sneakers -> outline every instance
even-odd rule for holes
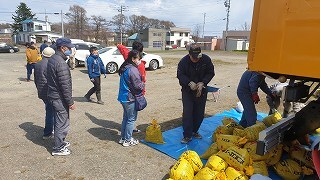
[[[66,148],[70,146],[72,144],[69,142],[65,141],[65,144],[63,148]]]
[[[43,136],[42,139],[44,140],[53,139],[54,138],[54,134],[52,132],[51,134],[47,136]]]
[[[104,102],[100,100],[101,101],[97,101],[98,104],[104,105]]]
[[[134,129],[133,132],[134,133],[140,133],[142,131],[138,129]]]
[[[84,97],[87,101],[87,102],[91,102],[93,101],[89,98],[91,97],[88,97],[86,94]]]
[[[182,139],[181,142],[182,144],[186,144],[191,141],[192,141],[192,140],[191,136],[190,138],[186,137]]]
[[[132,138],[129,140],[125,140],[122,145],[125,147],[133,146],[139,144],[139,140]]]
[[[202,136],[198,133],[193,133],[193,137],[197,139],[202,139]]]
[[[123,144],[125,141],[125,139],[121,138],[118,143],[121,144]]]
[[[59,150],[55,151],[52,152],[52,156],[66,156],[71,154],[71,152],[65,145],[65,147]],[[70,143],[69,144],[70,146]]]

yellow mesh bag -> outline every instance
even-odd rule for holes
[[[271,166],[276,164],[276,163],[280,161],[283,151],[282,147],[284,146],[281,144],[278,145],[271,150],[268,154],[269,154],[267,159],[265,161],[267,165],[267,166]]]
[[[272,126],[274,124],[278,123],[282,118],[281,114],[277,111],[275,113],[268,116],[264,118],[262,122],[268,127]]]
[[[245,130],[237,128],[234,128],[233,133],[233,135],[241,137],[245,137],[246,133],[245,135]]]
[[[228,127],[224,126],[218,126],[214,132],[212,137],[212,141],[215,142],[217,142],[217,135],[221,134],[232,135],[233,132],[228,129]]]
[[[222,172],[220,171],[225,171],[228,166],[228,165],[225,160],[224,161],[221,157],[214,155],[212,155],[208,160],[205,166],[206,167],[207,167],[215,171]]]
[[[263,130],[266,129],[266,128],[265,124],[261,122],[257,122],[255,125],[245,128],[245,136],[248,140],[249,141],[257,141],[259,137],[259,133]]]
[[[227,180],[248,180],[248,177],[243,173],[245,172],[239,171],[238,171],[232,167],[228,167],[225,172],[226,174]]]
[[[229,148],[230,147],[235,146],[242,147],[247,141],[247,139],[246,138],[242,138],[238,136],[230,135],[218,134],[217,137],[217,142],[216,142],[218,146],[219,150],[223,150],[223,151]]]
[[[207,167],[205,167],[199,171],[195,176],[193,180],[226,180],[226,176],[224,172],[220,172],[214,171]]]
[[[267,159],[269,155],[269,153],[266,154],[262,156],[261,155],[257,155],[256,152],[257,146],[257,142],[255,142],[251,141],[253,142],[248,142],[244,145],[244,149],[248,149],[247,150],[251,157],[253,161],[263,161]]]
[[[225,160],[229,166],[231,166],[237,169],[238,170],[243,171],[246,166],[247,168],[250,164],[250,156],[246,149],[243,149],[236,146],[234,146],[227,149],[227,150],[223,152],[221,151],[217,153],[217,157],[218,156]]]
[[[188,150],[181,154],[182,155],[178,158],[183,158],[187,160],[189,162],[193,169],[196,174],[198,172],[202,169],[203,165],[203,164],[198,154],[194,151]]]
[[[170,170],[170,178],[171,178],[175,180],[183,179],[184,180],[192,180],[194,176],[194,172],[192,167],[186,159],[182,158],[180,158]]]
[[[254,161],[252,165],[254,169],[254,174],[260,174],[265,176],[269,176],[267,166],[265,162],[263,161],[256,161],[255,163]]]
[[[289,159],[288,159],[281,161],[277,163],[273,166],[277,174],[283,178],[287,180],[297,180],[301,177],[302,173],[302,169],[298,163],[293,160]]]
[[[164,144],[163,138],[161,130],[161,126],[158,124],[156,120],[152,120],[152,121],[151,125],[148,126],[146,130],[146,136],[145,141],[148,142],[158,144]]]
[[[298,147],[299,146],[294,146],[290,148],[290,152],[289,153],[291,158],[300,163],[300,165],[306,166],[307,167],[315,169],[314,168],[314,166],[312,158],[311,151],[307,151],[306,149]]]
[[[203,159],[207,159],[214,154],[215,154],[219,151],[217,143],[212,143],[210,146],[203,155],[199,156]]]
[[[222,119],[222,124],[225,125],[232,123],[234,123],[238,124],[233,118],[225,117]]]

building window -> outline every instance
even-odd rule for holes
[[[181,38],[183,35],[183,33],[180,33]]]
[[[153,33],[153,36],[159,36],[160,38],[161,34],[162,33]]]
[[[172,32],[171,31],[170,36],[174,36],[174,32]]]
[[[170,45],[174,44],[174,41],[170,41]]]
[[[185,36],[188,37],[188,33],[185,33]]]
[[[162,47],[162,45],[161,41],[153,41],[153,47],[157,48],[158,47]]]
[[[170,36],[170,32],[168,32],[167,31],[166,36]]]
[[[35,30],[42,30],[42,26],[38,25],[35,25]]]

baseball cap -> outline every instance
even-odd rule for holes
[[[200,46],[196,45],[197,44],[193,44],[190,46],[189,53],[193,58],[201,58],[202,56],[201,50]]]
[[[68,38],[60,38],[56,40],[56,46],[58,47],[65,46],[69,48],[71,48],[76,47],[70,42],[72,41]]]

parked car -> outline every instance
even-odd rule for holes
[[[117,47],[107,47],[99,50],[99,56],[106,67],[107,73],[111,74],[116,73],[121,65],[124,61],[124,59]],[[155,70],[161,67],[163,67],[163,62],[162,58],[158,55],[150,54],[143,52],[143,60],[146,61],[145,67],[151,70]],[[131,50],[131,47],[127,49]]]
[[[76,51],[75,58],[75,62],[76,66],[78,66],[85,63],[86,58],[90,55],[89,49],[93,46],[98,47],[96,48],[101,49],[105,47],[101,45],[96,43],[88,42],[83,42],[77,41],[75,42],[71,42],[75,45]]]
[[[3,53],[14,53],[19,51],[19,48],[15,46],[10,45],[5,43],[0,43],[0,52]]]

